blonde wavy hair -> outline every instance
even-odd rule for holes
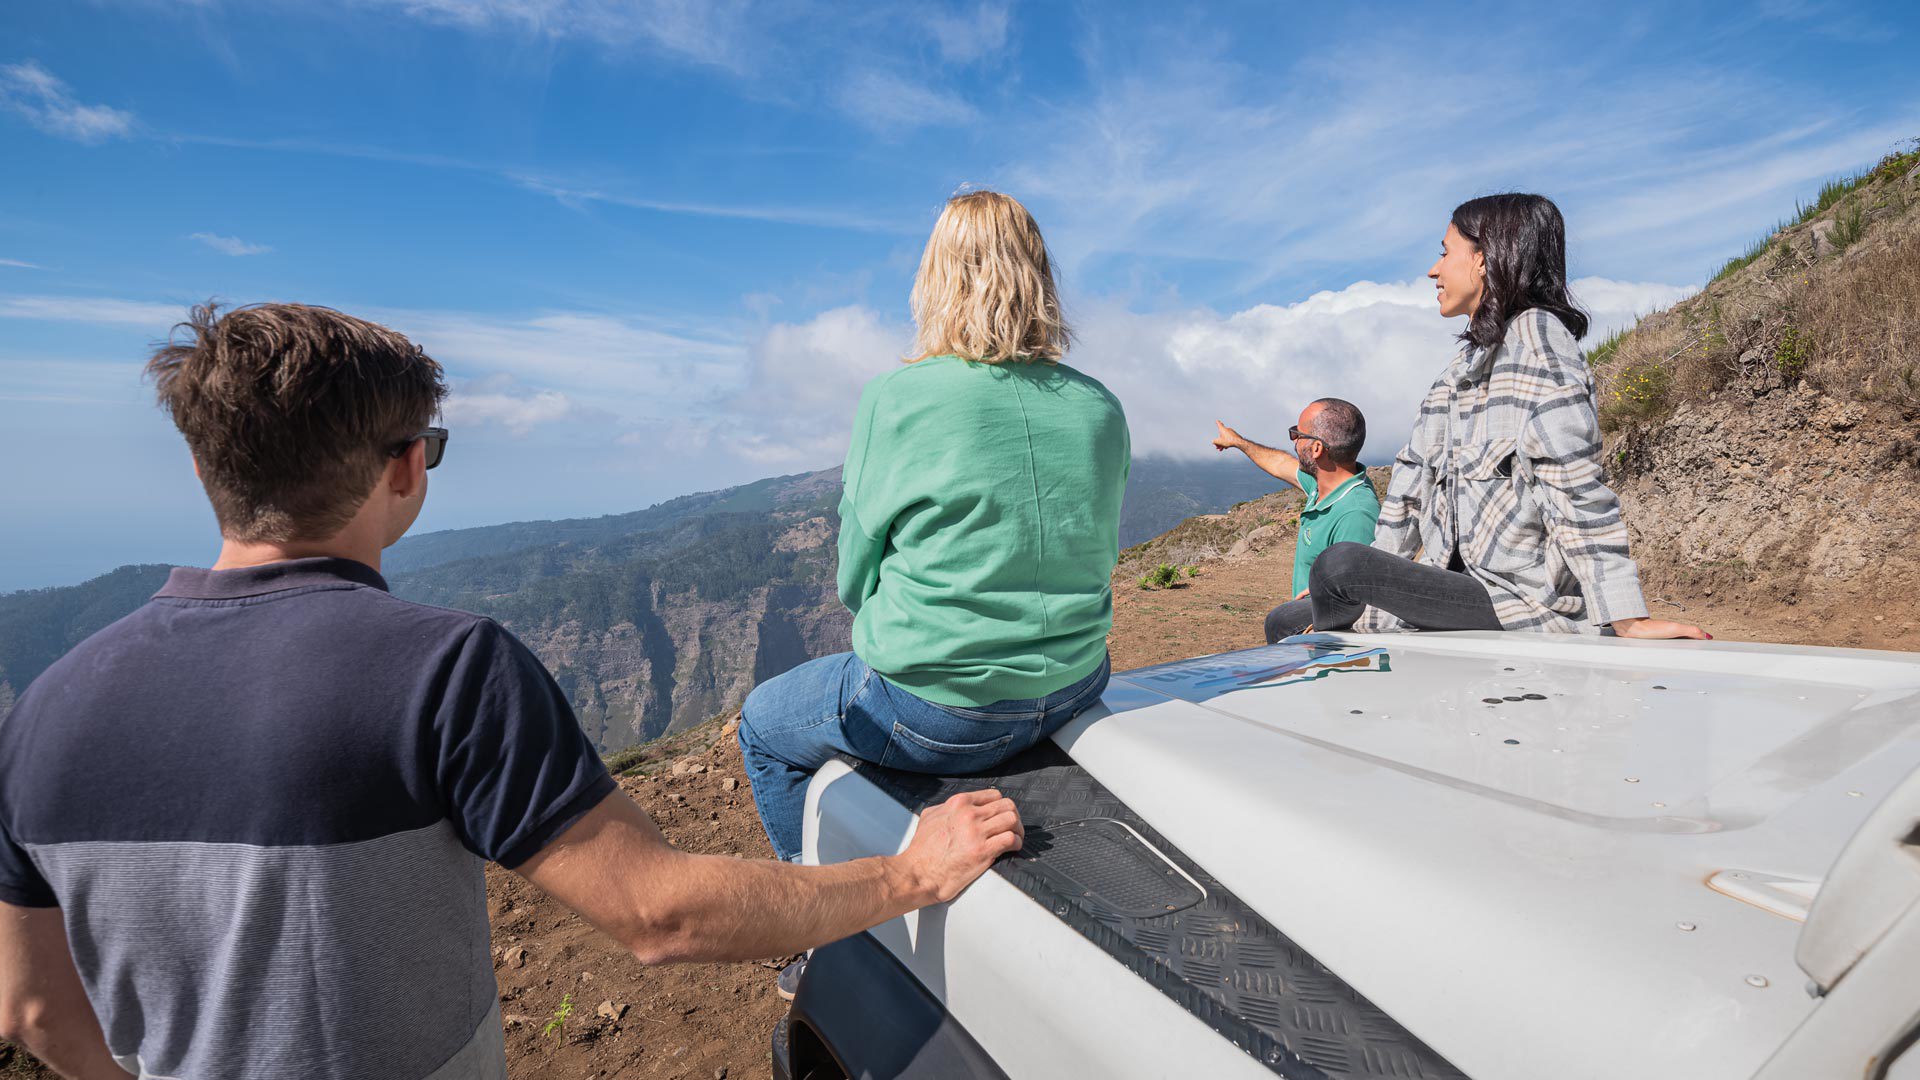
[[[980,190],[951,197],[935,225],[920,263],[910,301],[918,332],[910,362],[948,354],[986,363],[1056,361],[1066,353],[1074,335],[1062,315],[1048,252],[1036,221],[1019,201],[1002,193]]]

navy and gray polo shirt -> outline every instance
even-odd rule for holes
[[[0,728],[0,902],[60,908],[80,975],[115,1057],[140,1078],[505,1078],[504,1052],[490,952],[482,859],[516,867],[607,796],[614,785],[559,689],[530,650],[488,618],[394,599],[377,571],[349,559],[312,558],[228,571],[178,569],[150,603],[79,645],[31,684]]]

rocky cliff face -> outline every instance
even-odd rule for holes
[[[764,585],[725,603],[702,598],[696,590],[675,591],[657,583],[650,588],[647,614],[604,629],[588,629],[575,617],[542,625],[512,627],[550,669],[573,704],[583,727],[603,751],[612,751],[684,730],[741,702],[754,685],[810,659],[848,649],[851,617],[826,583]]]

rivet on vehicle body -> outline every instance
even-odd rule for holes
[[[1687,921],[1681,921],[1676,923],[1676,927],[1683,932],[1692,932],[1697,928],[1695,923]]]
[[[1481,699],[1483,702],[1490,705],[1497,705],[1502,703],[1502,698],[1489,697]]]
[[[1749,985],[1758,988],[1766,988],[1769,984],[1769,980],[1763,976],[1758,974],[1746,976],[1745,982]]]
[[[1666,808],[1666,803],[1659,801],[1654,801],[1650,805],[1655,808]]]
[[[1664,685],[1658,684],[1654,684],[1651,688],[1655,690],[1664,690],[1669,689]]]
[[[1363,710],[1355,709],[1350,710],[1350,715],[1363,715]]]
[[[1470,736],[1477,736],[1481,733],[1477,731],[1469,731]]]
[[[1862,792],[1855,790],[1851,790],[1846,793],[1849,797],[1853,797],[1857,798],[1862,797]]]
[[[1510,738],[1502,741],[1506,745],[1510,745],[1515,746],[1519,745],[1519,740]]]
[[[1640,778],[1636,777],[1626,777],[1624,782],[1631,783],[1636,783],[1636,784],[1640,782]]]

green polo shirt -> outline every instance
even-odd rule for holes
[[[1296,478],[1307,497],[1300,517],[1293,575],[1293,595],[1307,588],[1312,564],[1331,544],[1349,541],[1371,545],[1380,511],[1379,501],[1364,473],[1359,473],[1340,484],[1323,499],[1318,495],[1317,477],[1301,469]]]

